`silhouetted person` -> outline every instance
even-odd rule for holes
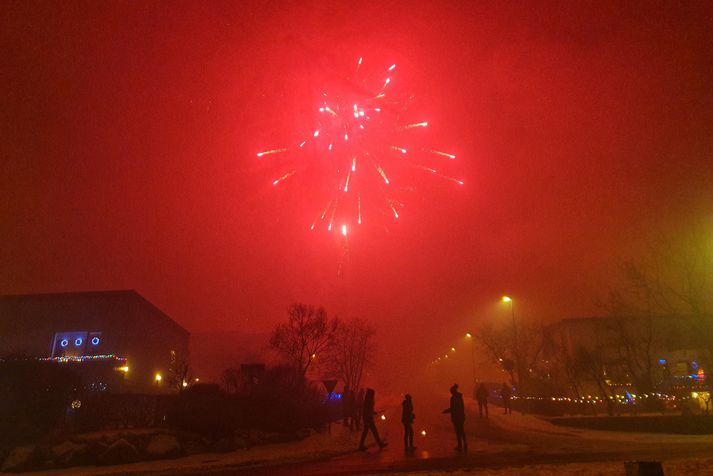
[[[414,433],[412,425],[415,417],[411,394],[406,394],[403,402],[402,403],[402,416],[401,420],[404,426],[404,447],[407,452],[411,451],[415,449],[413,442],[414,437]]]
[[[348,385],[345,385],[342,397],[342,406],[343,422],[344,426],[348,426],[351,428],[353,427],[353,423],[352,418],[353,412],[354,398],[353,393]]]
[[[355,426],[357,431],[359,431],[361,427],[362,415],[362,411],[364,402],[365,392],[363,388],[361,388],[356,395],[355,400],[354,408]]]
[[[512,414],[511,407],[511,400],[512,394],[510,386],[503,382],[501,389],[501,396],[503,403],[504,410],[504,414]]]
[[[443,411],[442,413],[450,413],[451,418],[456,436],[457,442],[456,451],[463,451],[467,450],[467,443],[464,429],[465,413],[464,401],[462,393],[458,392],[458,385],[454,384],[450,389],[451,394],[450,403],[450,407]]]
[[[363,406],[362,409],[362,419],[364,426],[360,440],[359,450],[364,451],[368,448],[364,445],[368,432],[371,431],[379,447],[384,448],[387,444],[380,439],[375,423],[374,418],[376,414],[374,410],[375,400],[375,393],[373,389],[368,388],[365,393]]]
[[[478,404],[479,412],[479,417],[482,418],[484,412],[487,419],[488,417],[488,391],[484,383],[480,383],[476,390],[476,399]]]

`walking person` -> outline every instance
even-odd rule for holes
[[[485,417],[488,418],[488,391],[484,383],[480,383],[476,390],[476,398],[478,405],[479,413],[479,417],[483,419],[483,413],[485,413]]]
[[[465,410],[463,396],[458,390],[458,385],[454,384],[450,389],[451,396],[450,401],[450,407],[444,410],[442,413],[450,413],[451,418],[456,436],[457,442],[457,446],[455,449],[458,451],[467,451],[467,442],[464,429],[465,415]]]
[[[404,426],[404,448],[406,452],[412,452],[415,448],[413,442],[414,438],[413,423],[415,417],[411,394],[406,394],[402,403],[402,418],[401,420]]]
[[[359,450],[366,451],[365,440],[369,431],[371,431],[380,449],[382,449],[387,446],[387,443],[383,442],[380,438],[376,427],[374,418],[376,414],[374,410],[375,402],[375,393],[373,389],[368,388],[365,393],[363,406],[362,409],[362,418],[364,427],[360,439]]]
[[[503,403],[504,410],[504,414],[512,414],[511,407],[511,402],[512,392],[510,387],[507,383],[503,383],[501,389],[501,396]]]

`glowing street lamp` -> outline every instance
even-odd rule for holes
[[[162,379],[162,375],[160,373],[156,373],[155,376],[155,380],[157,385],[160,384],[160,383]]]

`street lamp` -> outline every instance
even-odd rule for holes
[[[470,341],[471,345],[471,357],[472,363],[473,379],[474,384],[476,380],[476,374],[475,353],[473,337],[473,336],[471,332],[467,332],[465,335],[466,339]]]
[[[503,302],[508,303],[510,304],[512,320],[513,329],[513,333],[514,333],[516,337],[516,326],[515,322],[514,305],[514,301],[511,297],[507,296],[503,296],[502,299]]]
[[[519,371],[520,367],[521,358],[520,357],[516,323],[514,309],[514,300],[509,296],[502,296],[502,302],[510,304],[513,334],[513,347],[514,361],[515,367],[518,371],[518,380],[522,380],[522,376]],[[520,384],[523,382],[519,382]]]

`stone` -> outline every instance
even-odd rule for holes
[[[4,472],[19,472],[31,469],[35,459],[36,447],[33,445],[29,445],[25,446],[20,446],[13,449],[6,458],[3,463],[1,469]]]
[[[139,458],[139,453],[135,446],[134,446],[124,439],[122,438],[116,441],[112,444],[99,456],[98,460],[99,464],[110,465],[122,464],[136,462]]]
[[[159,433],[150,438],[146,446],[145,452],[148,458],[153,459],[174,458],[180,456],[182,452],[181,446],[178,440],[174,435],[163,433]]]
[[[77,464],[87,454],[88,448],[88,444],[74,443],[70,441],[65,441],[52,447],[50,451],[51,457],[55,464],[62,466]]]

